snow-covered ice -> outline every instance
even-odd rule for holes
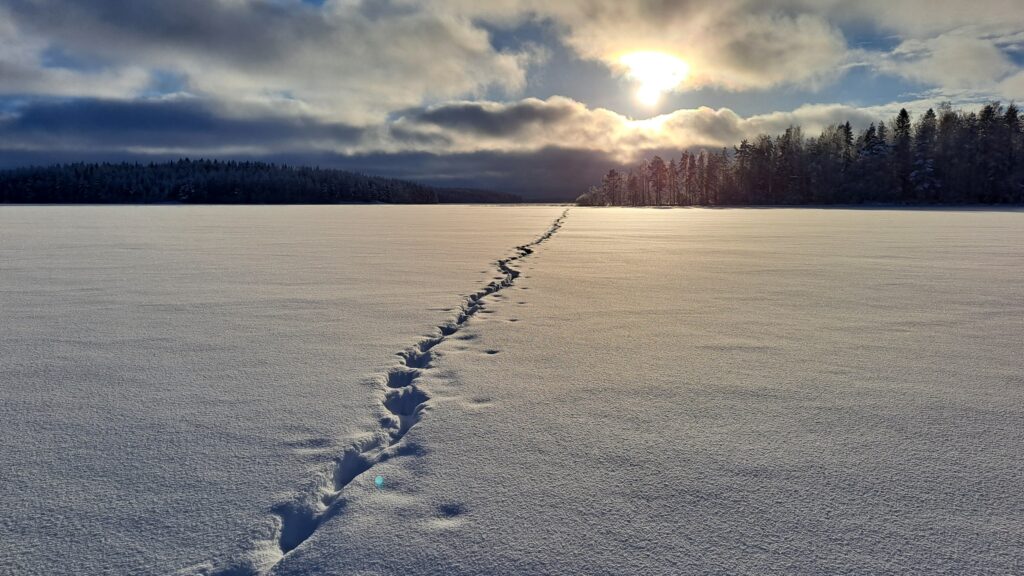
[[[575,209],[556,236],[518,264],[524,273],[513,286],[483,300],[485,308],[451,338],[437,346],[419,384],[431,395],[428,414],[402,440],[416,447],[413,455],[376,464],[373,473],[388,480],[382,490],[361,476],[346,488],[343,509],[275,567],[274,574],[1011,574],[1024,570],[1024,218],[1021,212],[839,210]]]
[[[294,207],[0,207],[0,430],[0,574],[164,574],[224,565],[276,529],[270,509],[302,489],[353,439],[377,427],[380,386],[373,377],[396,363],[396,354],[451,317],[463,297],[498,277],[493,261],[538,236],[564,209],[555,207],[384,206]]]
[[[559,226],[559,207],[375,207],[318,208],[15,208],[0,210],[0,377],[3,516],[0,573],[147,573],[398,574],[1013,574],[1024,565],[1024,213],[1009,211],[571,209]]]

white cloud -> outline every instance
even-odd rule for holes
[[[931,38],[951,31],[968,27],[989,34],[1002,34],[1019,30],[1024,22],[1024,3],[1017,0],[860,0],[853,2],[845,0],[808,0],[806,8],[825,11],[837,20],[865,22],[880,29],[895,32],[905,38]]]
[[[1009,100],[1015,100],[1019,102],[1024,101],[1024,71],[1015,74],[1005,79],[1000,83],[999,90],[1003,97]]]
[[[623,73],[617,59],[624,51],[657,50],[672,53],[690,62],[693,75],[683,89],[711,86],[740,91],[792,86],[817,88],[838,78],[853,65],[867,65],[875,71],[896,76],[950,93],[963,89],[986,90],[998,98],[997,82],[1019,70],[1006,53],[1024,46],[1024,3],[1019,0],[865,0],[854,2],[839,0],[719,0],[715,2],[643,0],[628,2],[609,0],[566,0],[555,2],[536,0],[498,0],[478,4],[469,0],[436,0],[434,8],[478,15],[511,25],[532,17],[550,19],[560,25],[565,43],[581,57],[602,62],[613,72]],[[876,47],[849,49],[842,29],[848,27],[899,41],[892,51]]]
[[[56,96],[74,96],[116,98],[128,97],[143,89],[150,81],[150,74],[145,70],[136,66],[106,67],[89,71],[44,66],[44,54],[48,45],[44,40],[21,34],[7,13],[0,9],[0,94],[28,95],[41,94]]]
[[[877,65],[879,70],[923,83],[951,89],[991,87],[1018,69],[1009,57],[991,40],[955,32],[923,40],[913,39],[904,41],[890,53],[881,55],[878,59]]]
[[[19,6],[10,16],[11,25],[40,39],[40,43],[58,42],[79,54],[148,69],[182,74],[191,93],[227,103],[290,105],[301,103],[301,110],[334,120],[364,124],[382,121],[389,112],[428,101],[479,95],[492,88],[514,95],[525,86],[527,67],[541,55],[530,47],[512,53],[495,50],[486,31],[471,19],[458,14],[434,12],[414,6],[385,13],[388,6],[342,0],[330,0],[321,8],[293,0],[272,3],[255,0],[186,0],[139,6],[116,0],[71,1],[41,0]],[[22,67],[46,74],[45,66],[22,55],[14,59]],[[45,84],[28,87],[40,94],[50,93]]]
[[[466,13],[511,25],[529,18],[551,19],[563,30],[563,41],[582,58],[600,61],[619,74],[624,73],[619,60],[623,53],[638,51],[660,51],[673,54],[691,64],[692,77],[684,86],[690,88],[713,86],[736,90],[759,89],[782,85],[816,86],[835,75],[845,58],[846,46],[841,30],[813,11],[794,13],[775,9],[772,3],[754,0],[721,0],[713,3],[693,0],[672,2],[658,1],[566,0],[555,2],[539,0],[498,0],[478,3],[467,0],[439,0],[432,3],[435,9]]]
[[[0,93],[132,98],[144,92],[154,72],[171,72],[183,78],[185,90],[233,117],[292,116],[379,128],[400,111],[455,99],[518,98],[532,68],[543,60],[543,48],[525,46],[502,52],[493,46],[486,26],[510,26],[530,20],[550,21],[562,40],[579,57],[605,64],[610,74],[622,74],[618,56],[628,51],[657,50],[678,54],[692,66],[684,88],[715,87],[738,91],[816,87],[832,82],[856,62],[916,82],[936,94],[969,94],[1008,98],[1022,95],[1021,69],[1006,54],[1024,42],[1024,3],[1019,0],[864,0],[858,3],[838,0],[636,0],[388,0],[328,0],[321,8],[295,0],[185,0],[141,3],[124,0],[35,0],[11,3],[0,16]],[[653,127],[660,123],[696,141],[746,132],[747,127],[779,116],[733,120],[729,111],[704,108],[677,112],[645,124],[570,100],[547,99],[544,106],[567,109],[565,118],[524,128],[525,142],[583,141],[622,149],[664,141]],[[468,135],[419,125],[410,127],[426,142],[447,142],[460,151],[475,145],[507,146],[499,136]],[[53,45],[109,64],[95,71],[47,66],[42,54]],[[851,27],[876,35],[893,34],[898,40],[895,50],[849,49],[843,29]],[[806,105],[793,120],[815,122],[833,108]],[[405,129],[401,120],[393,126],[400,133]]]
[[[450,102],[399,118],[376,136],[363,143],[368,151],[400,152],[417,151],[445,154],[485,151],[500,152],[529,152],[551,147],[603,151],[627,163],[647,150],[731,146],[762,133],[777,134],[792,125],[802,126],[806,135],[815,135],[828,125],[849,121],[859,128],[891,116],[889,108],[867,110],[835,104],[803,106],[789,112],[777,112],[744,118],[727,108],[714,109],[706,107],[679,110],[647,120],[634,120],[606,109],[591,109],[582,103],[563,97],[553,97],[546,100],[532,99],[506,103],[488,102]]]

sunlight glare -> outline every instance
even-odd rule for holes
[[[691,68],[685,61],[667,53],[648,51],[641,51],[622,55],[619,60],[627,69],[626,77],[639,83],[636,95],[639,102],[648,106],[653,106],[658,103],[662,95],[673,90],[686,79]]]

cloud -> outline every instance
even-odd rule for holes
[[[516,152],[484,151],[441,155],[428,153],[369,153],[352,156],[323,156],[318,159],[317,164],[392,176],[441,186],[483,188],[519,194],[527,198],[545,200],[571,200],[597,181],[616,161],[603,151],[559,146]]]
[[[631,3],[609,0],[569,0],[558,2],[535,0],[495,0],[477,5],[469,0],[437,0],[435,6],[475,12],[484,17],[511,23],[531,18],[549,19],[560,26],[564,42],[582,58],[600,61],[617,74],[625,73],[617,59],[624,52],[643,50],[666,51],[690,62],[693,76],[680,88],[716,87],[737,91],[762,90],[778,87],[819,88],[837,80],[852,66],[867,65],[874,70],[940,89],[954,90],[969,87],[995,88],[995,82],[1018,68],[1009,58],[1006,51],[1024,46],[1024,3],[1017,0],[858,0],[718,0],[712,3],[694,0],[639,0]],[[848,47],[846,29],[897,43],[895,50],[879,46],[857,49]]]
[[[974,0],[967,2],[956,0],[863,0],[856,2],[845,2],[841,0],[822,0],[817,9],[827,13],[830,20],[849,26],[867,27],[879,33],[888,33],[897,43],[894,49],[862,52],[858,58],[878,72],[897,76],[929,87],[934,91],[951,95],[973,91],[969,101],[981,96],[989,99],[1006,98],[1007,93],[1001,89],[1000,82],[1022,69],[1010,57],[1011,52],[1020,50],[1024,40],[1024,4],[1018,0]]]
[[[572,102],[566,99],[553,99],[547,102],[532,98],[509,104],[501,104],[493,102],[460,102],[443,105],[412,112],[410,120],[415,123],[432,125],[442,129],[451,129],[489,136],[502,137],[512,136],[520,133],[530,126],[550,124],[572,116],[575,110]]]
[[[904,38],[928,38],[959,29],[972,28],[983,34],[1003,34],[1019,30],[1024,19],[1024,4],[1016,0],[919,0],[861,0],[854,2],[843,0],[807,0],[805,8],[823,11],[837,21],[869,24],[880,29],[895,32]]]
[[[613,0],[327,0],[321,4],[292,0],[191,0],[139,2],[132,0],[5,0],[0,19],[0,93],[132,98],[144,94],[154,75],[169,73],[181,78],[184,92],[232,107],[239,116],[270,107],[352,124],[374,125],[397,111],[455,99],[517,97],[529,83],[529,71],[543,62],[545,49],[527,42],[496,50],[489,31],[539,21],[550,23],[564,45],[581,58],[602,63],[611,74],[625,74],[619,58],[626,51],[657,50],[676,54],[691,64],[691,76],[680,89],[714,88],[735,91],[761,91],[782,87],[815,89],[831,84],[857,63],[934,89],[995,89],[999,81],[1019,70],[1006,53],[1023,43],[1024,4],[1016,0],[864,0],[856,3],[837,0],[640,0],[628,2]],[[849,49],[846,29],[896,37],[896,49]],[[101,71],[53,66],[42,55],[54,47],[103,64]]]
[[[792,125],[802,125],[810,135],[827,125],[849,120],[859,126],[883,118],[879,113],[838,105],[803,106],[793,111],[742,117],[727,108],[682,109],[648,120],[634,120],[606,109],[592,108],[568,98],[528,99],[506,103],[457,101],[408,111],[389,122],[371,126],[355,126],[311,116],[265,114],[239,117],[226,110],[197,98],[178,96],[129,101],[93,99],[28,103],[0,120],[0,138],[22,149],[100,150],[201,155],[300,153],[311,155],[326,153],[345,155],[396,154],[466,155],[479,152],[532,154],[543,149],[590,150],[626,163],[651,150],[730,146],[763,132],[775,134]]]
[[[235,118],[223,115],[216,109],[195,98],[172,97],[137,101],[82,99],[33,103],[0,120],[0,138],[10,146],[26,150],[147,152],[155,154],[176,152],[184,155],[221,154],[233,152],[262,153],[278,152],[298,149],[308,153],[320,149],[343,151],[357,144],[363,137],[364,129],[342,124],[325,122],[319,119],[289,116],[248,118]]]
[[[999,89],[1006,99],[1020,101],[1024,101],[1024,71],[1015,74],[1003,80],[1000,84]]]
[[[48,43],[38,38],[27,36],[18,30],[11,18],[0,7],[0,94],[16,95],[39,94],[59,96],[123,97],[136,93],[150,83],[150,74],[144,69],[134,66],[128,66],[116,68],[100,67],[90,70],[80,70],[56,66],[46,66],[44,62]]]
[[[620,75],[626,74],[619,56],[632,51],[659,51],[673,54],[691,64],[692,77],[684,84],[685,89],[710,86],[736,90],[762,89],[782,85],[816,86],[834,76],[845,58],[846,46],[842,31],[814,11],[795,12],[777,9],[776,3],[753,0],[722,0],[712,3],[694,0],[625,2],[608,0],[586,0],[551,2],[536,0],[499,0],[477,4],[457,0],[453,2],[440,1],[433,4],[436,8],[471,12],[499,22],[511,23],[531,18],[547,19],[557,23],[563,33],[563,42],[583,58],[601,62]]]
[[[582,103],[563,97],[552,97],[546,100],[532,99],[509,103],[487,102],[455,102],[407,112],[389,126],[392,136],[397,132],[398,138],[375,140],[379,151],[407,151],[412,150],[442,154],[478,151],[521,152],[560,147],[600,151],[623,162],[630,162],[650,150],[731,146],[760,133],[777,134],[792,125],[801,125],[807,134],[814,134],[828,125],[849,121],[859,127],[887,118],[889,108],[872,111],[841,105],[805,105],[792,111],[742,117],[727,108],[714,109],[706,107],[678,110],[651,119],[635,120],[606,109],[592,109]]]
[[[9,0],[7,10],[11,21],[20,29],[79,54],[183,75],[189,92],[222,102],[271,103],[299,100],[308,112],[348,123],[368,123],[381,120],[391,111],[422,104],[426,100],[479,94],[491,87],[515,93],[525,85],[527,67],[538,55],[532,48],[508,53],[493,49],[486,31],[466,17],[449,13],[437,13],[411,6],[386,3],[331,0],[318,7],[296,0],[179,0],[175,2],[139,2],[132,0]],[[8,82],[0,76],[0,87]]]
[[[914,39],[906,40],[889,53],[880,55],[877,64],[879,70],[923,83],[951,89],[991,87],[1018,69],[1004,51],[999,48],[993,40],[957,33],[949,33],[922,40]]]

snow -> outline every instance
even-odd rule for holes
[[[334,514],[275,567],[272,574],[1018,574],[1024,566],[1024,384],[1020,357],[1024,342],[1024,213],[978,211],[607,209],[574,209],[555,236],[517,264],[524,274],[512,286],[482,300],[485,308],[436,348],[416,384],[430,395],[426,414],[400,441],[410,449],[347,484]]]
[[[558,207],[386,206],[307,207],[24,207],[0,208],[0,503],[5,512],[0,518],[0,574],[164,574],[229,565],[277,529],[271,509],[300,491],[356,437],[376,428],[380,391],[375,376],[397,362],[395,355],[448,319],[464,296],[497,277],[494,260],[533,238],[563,211]]]
[[[0,211],[0,477],[4,509],[0,573],[268,574],[1009,574],[1024,567],[1024,370],[1024,216],[1021,212],[768,209],[572,209],[557,223],[562,207],[352,207],[7,208]]]

